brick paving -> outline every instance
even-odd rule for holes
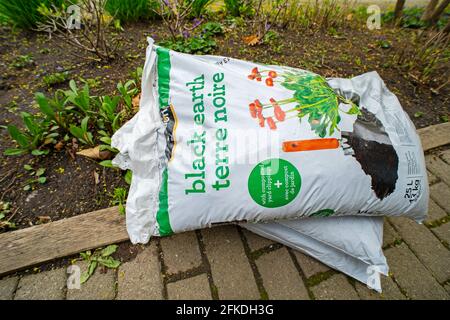
[[[223,226],[205,230],[185,233],[162,239],[152,239],[150,244],[141,247],[136,256],[124,263],[116,270],[105,270],[98,268],[92,277],[78,289],[67,289],[68,275],[65,266],[36,273],[32,270],[0,279],[0,300],[17,299],[446,299],[450,299],[450,147],[443,151],[435,151],[426,156],[431,195],[428,217],[423,225],[401,218],[385,218],[383,246],[390,268],[390,277],[382,277],[383,294],[379,294],[360,283],[326,266],[310,257],[235,226]],[[83,270],[87,267],[83,262],[75,262]]]

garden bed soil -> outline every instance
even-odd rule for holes
[[[391,62],[393,54],[410,44],[411,30],[392,30],[370,31],[366,29],[345,29],[338,32],[278,30],[281,37],[268,44],[251,47],[244,44],[241,38],[244,28],[227,28],[226,33],[216,39],[218,46],[214,54],[269,64],[281,64],[310,70],[327,77],[349,77],[373,70],[377,71],[385,81],[389,89],[397,95],[404,108],[418,128],[441,122],[449,113],[449,93],[448,86],[441,89],[437,94],[430,89],[437,88],[440,84],[419,85],[415,79]],[[0,125],[20,124],[20,111],[35,112],[34,93],[39,91],[51,95],[59,88],[68,88],[68,82],[49,88],[41,81],[44,75],[56,72],[69,71],[71,79],[95,79],[96,84],[92,90],[95,94],[113,94],[118,81],[125,81],[130,78],[129,74],[144,63],[147,36],[152,36],[157,41],[168,37],[160,22],[128,24],[124,26],[126,31],[121,34],[124,40],[117,59],[108,64],[85,61],[70,54],[71,48],[66,45],[57,46],[53,40],[49,41],[46,35],[29,32],[18,32],[6,27],[0,28],[0,62]],[[126,187],[122,172],[116,169],[102,167],[92,160],[78,156],[72,159],[67,147],[43,157],[22,156],[18,157],[5,157],[3,151],[14,146],[4,127],[0,131],[0,196],[2,201],[11,203],[12,221],[20,228],[81,214],[110,206],[113,192],[116,187]],[[35,168],[46,168],[47,183],[34,185],[31,191],[22,190],[30,176],[24,168],[25,163]],[[10,66],[19,55],[31,55],[33,62],[20,69]],[[376,45],[381,40],[391,42],[390,48],[384,49]]]

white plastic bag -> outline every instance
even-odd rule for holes
[[[308,218],[296,220],[261,223],[246,223],[240,225],[261,236],[268,238],[305,253],[315,258],[323,263],[348,275],[367,285],[368,287],[381,292],[380,275],[388,275],[388,266],[382,250],[383,236],[383,217],[330,217],[328,218]]]
[[[373,72],[350,79],[325,79],[308,71],[278,66],[265,66],[224,57],[186,55],[155,46],[150,38],[143,75],[140,109],[136,116],[113,136],[112,145],[121,151],[112,163],[134,171],[127,203],[127,228],[132,242],[147,242],[151,235],[164,235],[211,226],[216,223],[300,218],[313,216],[374,215],[406,216],[421,222],[427,212],[428,186],[422,149],[413,125],[395,97],[385,86],[377,73]]]

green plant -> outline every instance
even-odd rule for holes
[[[93,135],[89,130],[89,118],[88,116],[82,119],[80,126],[72,125],[70,125],[69,130],[71,134],[81,142],[90,146],[94,146]]]
[[[410,8],[404,8],[402,12],[401,20],[399,26],[406,28],[411,28],[415,29],[427,27],[427,23],[422,19],[424,12],[424,7],[412,7]],[[438,29],[444,28],[449,18],[450,6],[443,14],[438,21],[437,24]],[[390,10],[382,14],[381,19],[382,17],[382,22],[386,23],[390,23],[394,22],[395,18],[394,11]]]
[[[13,62],[9,65],[12,67],[13,67],[17,69],[21,69],[30,66],[34,64],[33,56],[28,54],[29,55],[21,55],[15,58]]]
[[[246,16],[251,16],[254,12],[254,0],[224,0],[225,8],[227,14],[233,17]]]
[[[76,138],[80,143],[93,147],[100,144],[100,151],[108,150],[114,153],[118,151],[110,147],[112,134],[134,113],[133,99],[139,94],[139,88],[134,80],[130,80],[123,83],[119,82],[117,86],[119,94],[112,96],[94,96],[90,94],[89,82],[85,82],[83,88],[78,88],[73,79],[69,83],[70,90],[57,90],[53,97],[47,97],[42,93],[36,93],[35,97],[40,113],[33,115],[23,112],[22,117],[24,125],[23,131],[14,125],[6,126],[12,139],[16,141],[18,147],[5,150],[4,155],[21,155],[30,152],[34,155],[48,154],[50,145],[56,145],[58,137],[63,137],[66,142],[71,138]],[[136,74],[142,71],[136,70]]]
[[[118,107],[121,97],[119,96],[112,97],[108,96],[104,96],[100,98],[100,105],[98,113],[99,117],[100,116],[97,120],[100,128],[105,129],[105,125],[111,125],[111,132],[115,132],[119,127],[120,123],[119,122],[121,113],[117,111]]]
[[[106,268],[112,269],[116,269],[121,265],[120,261],[116,260],[111,256],[117,251],[118,245],[110,245],[105,248],[96,250],[92,253],[90,250],[80,254],[81,258],[87,262],[88,264],[87,270],[81,275],[80,282],[82,284],[86,282],[91,276],[95,272],[96,268],[100,265]]]
[[[44,174],[46,170],[45,168],[40,168],[36,170],[35,170],[29,165],[24,165],[24,169],[29,172],[29,175],[33,178],[27,179],[25,186],[23,188],[24,191],[28,191],[31,190],[33,185],[36,184],[42,184],[46,183],[47,179],[44,175]]]
[[[11,203],[7,202],[0,201],[0,231],[4,231],[10,229],[15,229],[16,227],[15,223],[11,222],[10,222],[12,215],[8,217],[11,213]]]
[[[221,23],[217,22],[208,22],[204,24],[201,29],[204,36],[211,36],[216,35],[223,34],[224,30],[223,26]]]
[[[271,30],[265,34],[265,35],[263,39],[263,43],[269,44],[274,44],[280,37],[279,33],[275,31]]]
[[[43,21],[44,18],[38,9],[41,5],[45,5],[49,7],[53,5],[57,7],[61,7],[65,3],[69,3],[69,1],[63,0],[0,0],[0,9],[1,15],[7,19],[11,23],[15,26],[26,29],[31,29],[36,27],[39,22]]]
[[[66,72],[56,73],[50,74],[43,77],[43,83],[49,87],[66,82],[68,79],[69,73],[68,71],[64,71]]]
[[[193,53],[201,53],[206,54],[211,52],[215,49],[216,45],[216,41],[209,37],[203,38],[205,37],[195,36],[197,37],[186,38],[188,39],[181,38],[174,41],[170,40],[161,42],[160,45],[165,47],[179,52],[195,54]]]
[[[189,53],[201,53],[205,54],[210,53],[216,48],[217,44],[213,37],[214,36],[223,33],[223,27],[220,23],[214,22],[206,22],[200,29],[199,34],[193,36],[187,37],[179,37],[174,40],[172,39],[160,42],[160,45],[167,48],[180,52]]]
[[[121,21],[125,22],[132,21],[136,21],[144,19],[155,18],[156,14],[155,14],[154,10],[157,6],[157,1],[153,0],[107,0],[105,8],[110,14]]]
[[[66,97],[66,101],[76,106],[78,113],[80,110],[83,115],[87,116],[91,115],[94,111],[93,110],[93,105],[92,100],[90,94],[90,89],[88,84],[86,82],[81,90],[79,90],[74,80],[71,80],[69,83],[70,90],[65,91],[64,93]]]
[[[284,25],[288,25],[296,27],[300,27],[306,29],[323,29],[327,30],[332,27],[336,29],[341,26],[348,24],[351,20],[347,19],[354,11],[350,1],[331,0],[315,1],[316,2],[309,1],[306,3],[295,0],[288,0],[287,3],[286,8],[280,15],[280,19]]]
[[[137,88],[139,86],[137,85],[141,83],[141,79],[143,74],[143,68],[141,67],[137,67],[136,69],[130,72],[130,76],[132,80],[133,79],[136,84]]]
[[[206,6],[210,4],[213,1],[211,0],[191,0],[192,4],[192,11],[191,16],[196,17],[200,17],[205,11],[206,10]],[[185,1],[189,2],[189,0],[187,0]]]
[[[390,41],[385,39],[379,39],[381,40],[377,40],[376,45],[381,48],[383,49],[387,49],[391,47],[392,45]]]
[[[98,88],[100,87],[102,83],[101,81],[101,77],[100,76],[93,78],[89,78],[85,79],[82,77],[78,77],[79,81],[86,85],[90,88],[93,89]]]
[[[111,205],[118,206],[119,213],[123,215],[124,213],[125,215],[125,206],[127,195],[127,189],[120,187],[116,188],[115,188],[112,196]],[[131,171],[126,171],[129,172]]]
[[[282,15],[282,12],[286,12],[288,0],[254,0],[254,7],[255,9],[252,15],[252,22],[249,27],[250,35],[244,37],[244,42],[250,45],[262,43],[265,36],[268,32],[270,32],[273,26],[278,24]]]
[[[131,112],[133,107],[132,102],[133,97],[137,95],[139,90],[136,85],[136,84],[133,80],[129,80],[123,84],[120,81],[117,85],[117,88],[123,100],[128,112]]]
[[[440,84],[434,91],[438,91],[448,84],[448,78],[446,72],[446,68],[450,59],[450,50],[448,45],[450,40],[448,33],[441,31],[437,32],[433,30],[428,31],[426,30],[413,33],[413,38],[410,46],[405,46],[393,57],[393,62],[398,64],[400,68],[405,69],[412,78],[416,81],[426,84],[432,80],[435,83]]]
[[[13,140],[18,144],[17,148],[7,149],[4,152],[5,155],[21,155],[30,152],[34,155],[41,155],[49,152],[46,150],[40,150],[41,147],[55,142],[55,138],[59,135],[56,128],[52,126],[50,122],[25,112],[20,113],[25,126],[24,130],[20,130],[16,125],[7,125],[8,132]]]

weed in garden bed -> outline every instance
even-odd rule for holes
[[[162,46],[179,52],[190,53],[201,53],[206,54],[211,52],[215,49],[217,44],[213,37],[217,35],[223,34],[223,27],[220,23],[214,22],[208,22],[202,25],[198,33],[190,37],[190,34],[186,34],[182,37],[178,37],[175,39],[166,40],[159,43]]]
[[[13,125],[6,126],[12,139],[18,144],[18,148],[7,149],[3,154],[8,155],[20,155],[30,152],[34,155],[48,154],[52,147],[56,148],[57,143],[63,143],[71,138],[75,138],[84,145],[91,147],[101,144],[101,151],[105,150],[116,152],[110,145],[112,135],[135,111],[133,104],[134,97],[138,95],[139,89],[133,79],[123,83],[119,82],[117,88],[119,95],[113,97],[107,96],[91,96],[89,82],[85,82],[83,88],[78,88],[74,80],[69,81],[70,90],[58,90],[52,98],[47,98],[43,93],[36,93],[35,99],[42,114],[34,115],[23,112],[21,116],[26,129],[22,130]]]
[[[401,20],[399,26],[406,28],[418,29],[427,27],[427,22],[423,21],[424,8],[418,7],[413,7],[409,8],[404,8],[402,12]],[[438,29],[443,29],[447,23],[450,15],[450,7],[448,7],[438,21],[436,25]],[[393,23],[395,19],[394,11],[391,10],[386,12],[381,15],[382,22],[387,23]]]
[[[158,5],[158,0],[107,0],[105,7],[106,11],[110,13],[114,17],[122,22],[126,22],[157,18],[155,11]]]
[[[126,214],[125,213],[125,206],[128,190],[122,187],[118,187],[120,188],[115,188],[113,194],[110,196],[112,196],[111,205],[114,206],[118,206],[119,213],[122,215]]]
[[[110,245],[102,249],[101,248],[97,249],[92,253],[90,250],[80,254],[81,258],[88,263],[87,271],[86,271],[81,275],[80,282],[82,284],[89,280],[99,265],[109,269],[116,269],[121,265],[120,261],[116,260],[111,256],[117,251],[118,245]]]
[[[34,63],[33,56],[29,54],[25,55],[21,55],[15,58],[13,62],[9,66],[17,69],[21,69],[30,66],[34,65]]]
[[[31,178],[27,179],[26,184],[23,188],[24,191],[28,191],[32,190],[34,184],[42,184],[46,183],[47,179],[44,175],[46,170],[45,168],[40,168],[36,170],[34,170],[31,166],[27,164],[28,165],[24,165],[24,169],[29,172],[28,173]]]
[[[69,72],[67,70],[66,72],[54,73],[47,75],[44,76],[43,79],[44,84],[49,87],[59,84],[61,84],[67,81],[68,81],[69,76]]]
[[[10,222],[11,218],[12,218],[11,209],[11,203],[7,202],[0,201],[0,232],[16,228],[16,225],[12,222]]]

